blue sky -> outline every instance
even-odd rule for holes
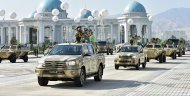
[[[109,12],[111,15],[116,14],[122,14],[127,4],[134,0],[63,0],[69,3],[70,7],[68,11],[69,15],[69,17],[76,17],[80,9],[85,7],[85,1],[86,3],[86,8],[92,10],[96,9],[99,10],[104,9],[102,8],[109,10]],[[37,8],[42,0],[0,0],[0,9],[5,9],[6,11],[6,16],[8,20],[9,14],[9,13],[13,12],[13,11],[17,13],[19,18],[27,17],[30,13]],[[160,13],[172,8],[178,8],[182,7],[186,8],[190,8],[190,0],[135,0],[137,1],[144,5],[146,9],[148,14],[153,15]]]

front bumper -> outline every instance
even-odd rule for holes
[[[118,59],[120,60],[115,60],[115,65],[124,66],[132,66],[137,64],[136,60],[130,59],[132,60],[126,60]]]
[[[80,69],[66,69],[58,68],[48,69],[44,68],[43,70],[43,68],[41,69],[39,68],[35,70],[35,71],[37,75],[37,76],[41,77],[54,78],[58,78],[62,79],[69,78],[73,79],[77,77],[79,77],[80,71]]]

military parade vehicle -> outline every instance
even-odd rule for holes
[[[113,46],[115,46],[111,43],[106,41],[98,41],[96,44],[96,51],[99,53],[107,53],[108,56],[110,54],[113,55],[113,48],[114,50]]]
[[[38,82],[40,86],[45,86],[47,85],[49,81],[59,81],[57,80],[66,81],[74,81],[74,84],[79,87],[84,86],[87,77],[94,77],[94,80],[97,81],[101,81],[102,79],[103,74],[103,70],[105,67],[105,59],[104,54],[96,54],[95,50],[92,44],[80,43],[63,43],[65,44],[61,44],[55,45],[49,53],[38,61],[39,65],[37,67],[35,71],[38,77]]]
[[[165,42],[167,42],[167,44],[174,44],[174,45],[177,49],[177,51],[178,57],[182,57],[180,56],[185,55],[185,49],[186,49],[185,45],[185,41],[183,40],[172,38],[173,39],[169,39]]]
[[[150,59],[154,59],[159,61],[159,63],[167,62],[166,61],[166,53],[164,49],[160,43],[160,39],[158,38],[152,38],[150,43],[145,46],[144,50],[143,50],[146,55],[147,53],[147,61],[148,63]]]
[[[27,47],[20,45],[9,45],[11,46],[7,45],[3,45],[5,46],[1,47],[0,54],[0,62],[5,59],[8,59],[11,63],[15,63],[16,61],[16,59],[23,59],[24,62],[28,62],[28,57],[29,49]]]
[[[139,70],[140,65],[142,64],[142,67],[145,68],[146,66],[146,59],[147,57],[145,53],[144,55],[142,48],[140,46],[134,45],[123,45],[119,50],[117,54],[116,55],[114,62],[115,62],[115,69],[118,70],[120,66],[126,67],[131,66],[133,66],[137,69],[135,70]]]
[[[172,58],[172,59],[176,59],[177,58],[176,53],[177,55],[177,49],[173,46],[175,45],[166,44],[165,46],[164,44],[164,49],[166,53],[166,56],[168,56]]]

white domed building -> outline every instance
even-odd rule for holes
[[[130,38],[130,36],[140,36],[141,38],[141,42],[144,43],[151,39],[151,29],[152,21],[150,19],[152,18],[147,16],[146,10],[143,5],[136,1],[134,1],[127,5],[127,6],[124,11],[124,15],[123,16],[118,18],[120,26],[121,32],[121,37],[120,35],[121,42],[129,42]]]
[[[96,39],[96,41],[104,40],[103,41],[107,40],[112,41],[116,43],[125,43],[129,42],[130,36],[135,36],[133,35],[141,36],[141,42],[145,42],[151,38],[151,27],[152,21],[149,21],[146,11],[143,5],[138,2],[134,1],[127,5],[125,9],[124,14],[120,17],[113,17],[109,16],[105,18],[102,23],[98,20],[88,21],[88,16],[92,16],[92,12],[90,10],[86,10],[85,14],[81,15],[80,18],[80,22],[76,23],[73,18],[69,18],[66,10],[61,10],[60,6],[62,2],[59,0],[43,0],[38,9],[31,13],[28,18],[24,18],[20,20],[1,20],[0,23],[0,35],[1,39],[0,40],[1,44],[9,44],[12,37],[16,37],[17,41],[18,41],[23,44],[32,44],[43,43],[47,40],[51,42],[63,43],[68,42],[75,42],[75,35],[76,31],[73,29],[77,27],[77,26],[81,26],[84,28],[88,28],[92,29]],[[61,12],[58,16],[59,20],[56,22],[53,21],[52,18],[53,17],[52,12],[53,9],[57,9]],[[35,18],[34,14],[38,12],[40,14],[40,18]]]

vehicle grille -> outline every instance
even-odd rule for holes
[[[66,67],[66,62],[60,61],[45,61],[45,63],[43,67],[56,68],[66,68],[67,66]]]
[[[120,56],[119,58],[127,60],[125,59],[131,59],[133,57],[131,56]]]

